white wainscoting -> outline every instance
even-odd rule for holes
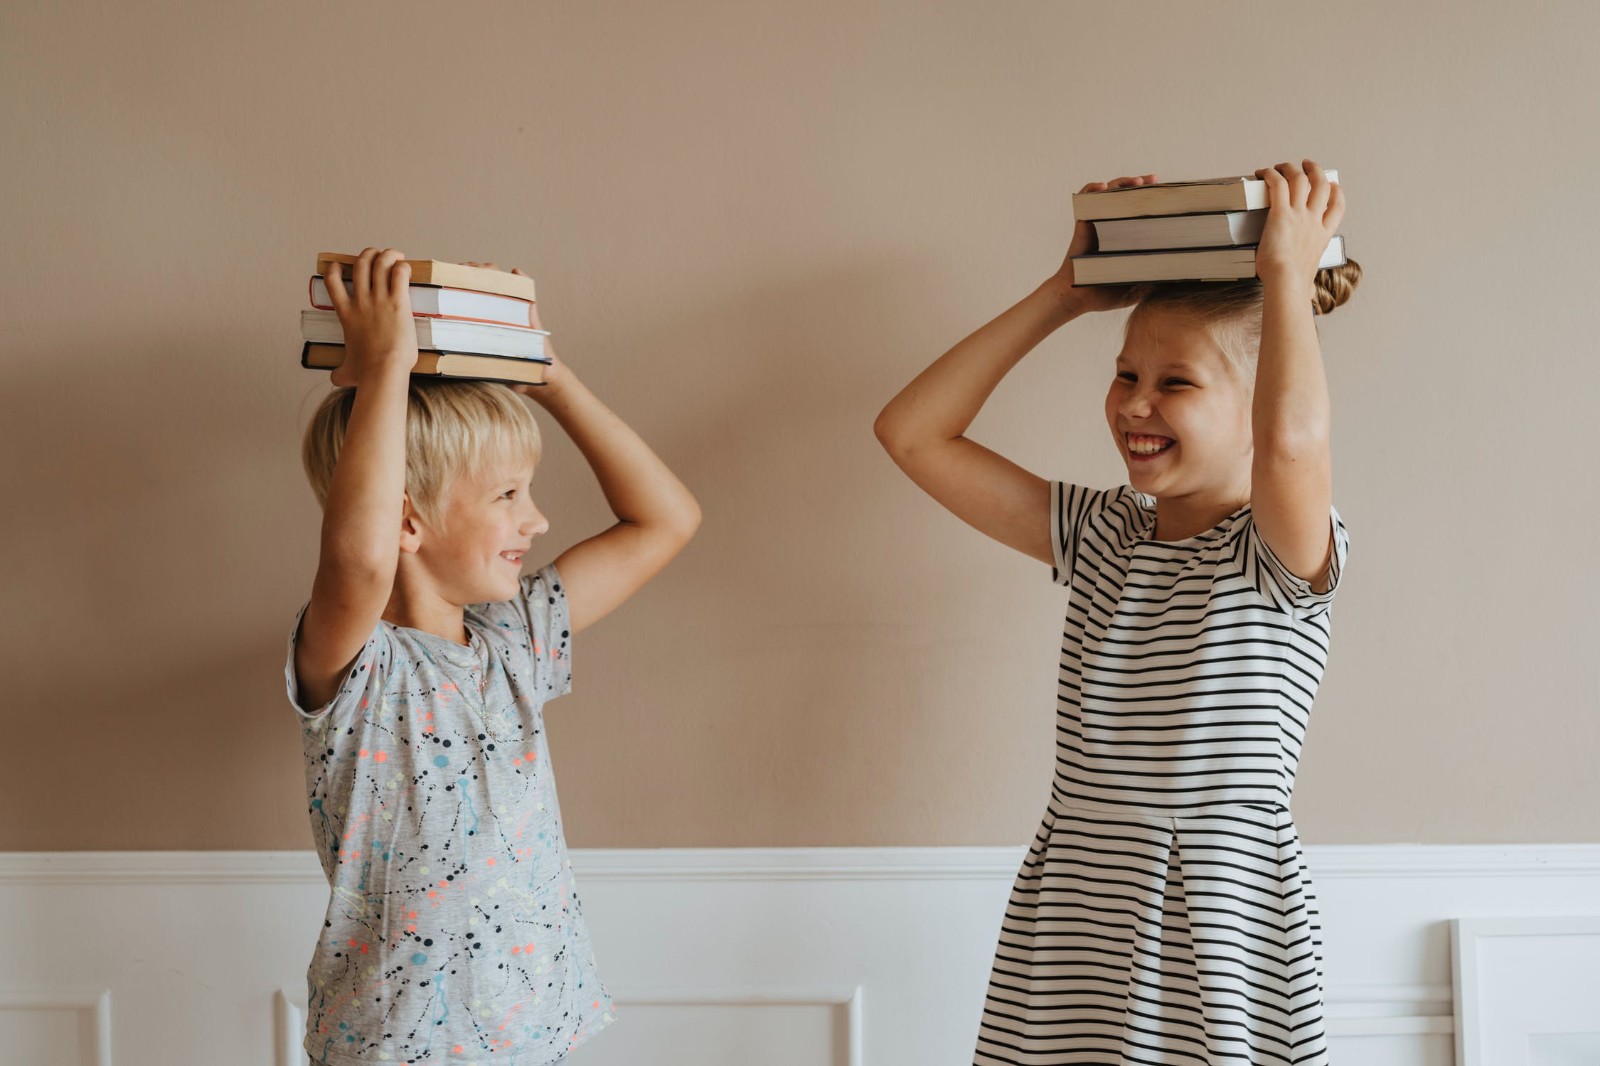
[[[1018,848],[578,850],[573,855],[603,974],[618,1001],[619,1020],[573,1057],[586,1066],[961,1066],[969,1062],[1000,916],[1022,849]],[[327,889],[311,852],[105,853],[0,853],[0,1066],[291,1066],[304,1061],[297,1043],[304,1008],[303,973],[320,921]],[[1450,1066],[1454,1060],[1451,919],[1564,917],[1600,913],[1600,845],[1478,846],[1310,846],[1308,856],[1323,915],[1334,1066]]]

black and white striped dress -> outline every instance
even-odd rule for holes
[[[1248,505],[1194,538],[1154,542],[1155,500],[1128,487],[1103,492],[1057,483],[1052,486],[1053,578],[1070,589],[1059,673],[1056,768],[1050,804],[1014,885],[999,939],[975,1055],[977,1065],[1242,1066],[1327,1063],[1320,933],[1316,905],[1289,806],[1302,741],[1328,652],[1329,608],[1345,559],[1348,537],[1336,511],[1331,516],[1335,547],[1329,591],[1318,593],[1282,565],[1258,536]]]

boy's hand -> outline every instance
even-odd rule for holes
[[[1344,214],[1344,197],[1339,185],[1328,180],[1322,168],[1307,158],[1301,165],[1286,162],[1256,171],[1256,176],[1266,181],[1269,192],[1269,214],[1256,254],[1257,275],[1267,285],[1293,284],[1310,285],[1320,261]]]
[[[570,374],[557,356],[551,343],[551,338],[547,336],[545,340],[545,354],[552,360],[546,368],[543,385],[512,385],[513,390],[541,402],[549,401],[561,388]],[[536,301],[531,308],[531,327],[537,329],[543,329],[539,314],[538,305]],[[492,262],[467,261],[464,265],[494,270],[502,270]],[[512,268],[510,273],[520,276],[528,276],[519,268]]]
[[[1102,311],[1127,306],[1133,302],[1135,286],[1126,285],[1071,287],[1075,284],[1072,257],[1093,253],[1098,249],[1093,223],[1079,219],[1075,223],[1073,236],[1061,267],[1051,280],[1060,290],[1062,299],[1071,303],[1079,311]],[[1155,173],[1139,176],[1123,176],[1108,182],[1093,182],[1084,186],[1079,192],[1098,192],[1113,188],[1131,188],[1157,182]]]
[[[379,251],[368,246],[352,265],[348,292],[340,270],[325,276],[328,292],[343,329],[345,341],[345,361],[329,377],[335,386],[357,386],[384,371],[408,374],[417,362],[418,353],[409,294],[411,271],[401,252],[392,248]]]

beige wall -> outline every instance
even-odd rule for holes
[[[1352,205],[1344,230],[1368,277],[1356,300],[1322,326],[1336,414],[1337,495],[1355,542],[1295,807],[1312,843],[1600,841],[1595,402],[1600,398],[1595,257],[1599,6],[1571,4],[761,3],[24,3],[0,22],[0,191],[4,204],[0,645],[7,690],[0,848],[307,848],[297,733],[280,684],[285,633],[313,572],[318,514],[296,464],[297,433],[321,382],[297,366],[296,317],[316,250],[390,242],[417,256],[492,259],[530,271],[563,354],[678,470],[704,503],[704,532],[663,578],[576,645],[577,690],[549,713],[571,841],[578,846],[977,844],[1027,839],[1047,796],[1061,598],[1043,568],[962,528],[899,476],[870,435],[874,412],[914,372],[1054,269],[1070,229],[1069,190],[1128,170],[1203,177],[1311,154],[1341,168]],[[1101,485],[1121,480],[1099,413],[1117,323],[1078,323],[1049,341],[1001,387],[974,434],[1039,472]],[[604,501],[564,439],[540,473],[550,555],[603,525]]]

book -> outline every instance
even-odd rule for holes
[[[1128,188],[1076,193],[1072,198],[1075,219],[1083,221],[1264,209],[1268,207],[1268,188],[1265,181],[1251,176],[1235,176],[1192,181],[1158,183]],[[1338,182],[1338,171],[1330,169],[1325,171],[1330,181]]]
[[[535,359],[512,358],[437,350],[419,350],[418,359],[412,371],[413,375],[432,376],[461,379],[494,381],[509,384],[543,385],[545,369],[551,361],[547,358]],[[302,347],[301,366],[315,370],[332,370],[343,364],[345,352],[344,345],[308,342]]]
[[[1235,246],[1258,243],[1265,226],[1267,209],[1096,221],[1091,224],[1095,227],[1098,252],[1165,250]]]
[[[462,353],[530,359],[545,357],[545,339],[549,331],[487,323],[412,316],[418,348]],[[301,334],[304,341],[342,345],[344,338],[341,322],[334,311],[309,309],[301,311]]]
[[[536,299],[534,282],[531,278],[513,273],[433,260],[405,260],[411,267],[411,283],[416,284],[435,285],[514,297],[531,301]],[[341,268],[343,277],[349,277],[349,266],[357,260],[358,256],[339,253],[323,252],[318,254],[316,273],[323,276],[331,273],[336,265]]]
[[[529,300],[474,291],[413,282],[409,287],[412,313],[418,316],[493,323],[531,328],[534,324],[534,302]],[[310,280],[310,302],[315,309],[333,310],[334,306],[329,297],[325,275],[315,275]]]
[[[1241,247],[1101,253],[1073,257],[1074,286],[1164,281],[1231,281],[1256,277],[1255,244]],[[1334,235],[1319,262],[1319,269],[1343,265],[1346,261],[1343,236]]]

